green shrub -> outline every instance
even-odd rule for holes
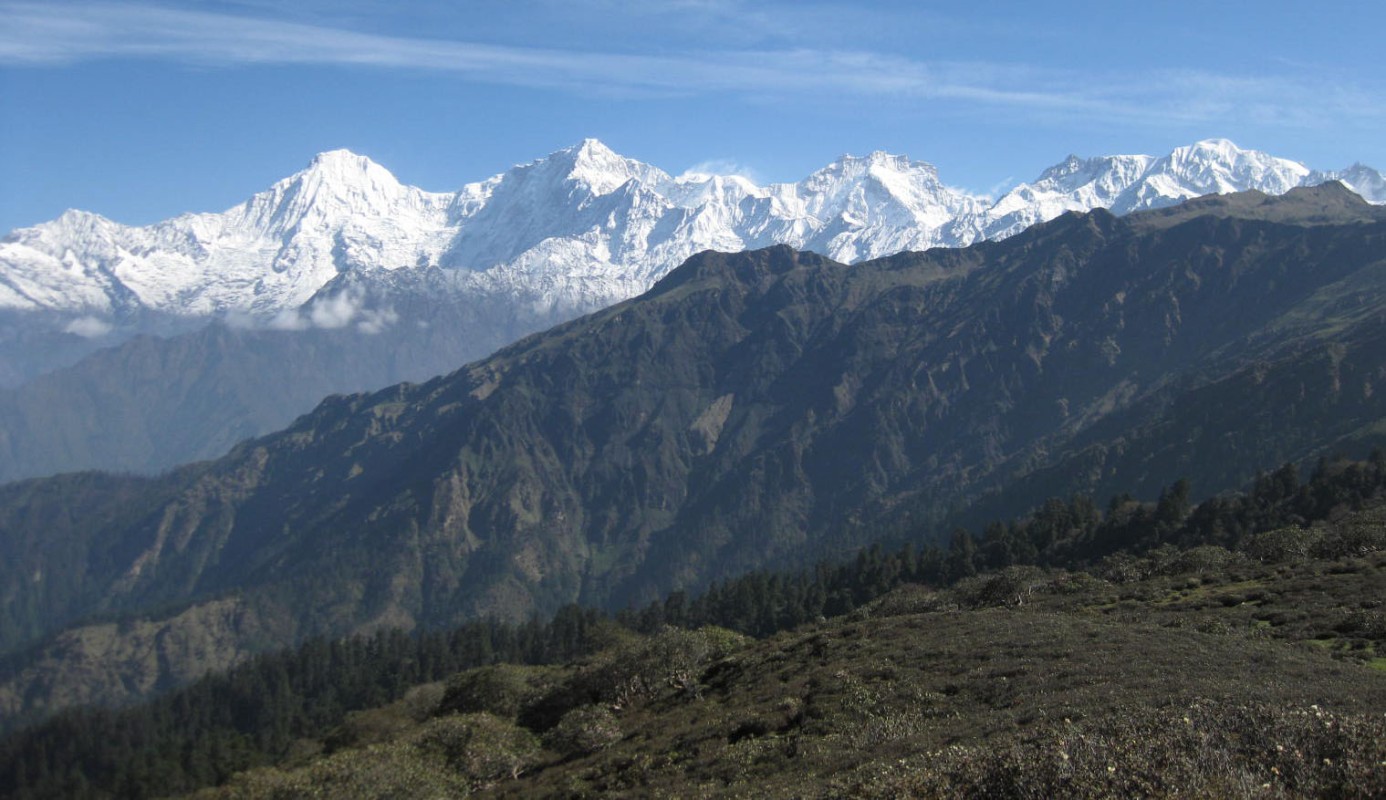
[[[952,588],[959,604],[971,608],[1024,605],[1035,593],[1048,587],[1050,579],[1046,572],[1038,567],[1019,565],[1013,565],[996,572],[963,579]]]
[[[225,800],[298,800],[308,798],[356,799],[465,796],[471,787],[469,782],[449,769],[439,759],[426,757],[415,748],[396,744],[389,744],[349,750],[339,753],[303,769],[287,772],[274,769],[261,769],[237,775],[228,785],[215,790],[206,790],[199,795]]]
[[[490,713],[482,712],[436,718],[425,724],[413,740],[419,751],[442,757],[449,767],[476,785],[488,784],[500,779],[517,777],[538,760],[540,749],[539,740],[529,731]]]
[[[916,584],[906,584],[893,590],[872,603],[864,609],[866,617],[887,617],[952,610],[956,610],[957,604],[951,595]]]
[[[588,696],[597,702],[604,702],[618,709],[637,704],[669,690],[697,694],[699,678],[709,665],[744,646],[751,639],[721,627],[709,626],[693,631],[669,627],[651,636],[630,642],[606,652],[592,665],[580,673],[576,679],[586,690],[575,694]]]
[[[1317,557],[1330,559],[1365,555],[1371,553],[1386,550],[1386,521],[1381,520],[1382,513],[1356,515],[1338,526],[1318,543],[1314,553]]]
[[[440,714],[487,712],[506,719],[515,719],[521,710],[552,688],[556,681],[552,668],[523,666],[511,664],[499,664],[464,671],[448,679],[436,710]]]
[[[399,736],[435,713],[444,695],[444,686],[440,683],[431,683],[413,687],[399,701],[383,707],[349,713],[343,723],[330,733],[323,742],[328,752],[389,741]]]
[[[1244,549],[1248,556],[1259,561],[1274,563],[1299,560],[1309,557],[1319,545],[1324,535],[1322,529],[1314,528],[1285,527],[1252,536],[1244,545]]]
[[[440,681],[416,686],[408,690],[403,697],[396,705],[400,706],[403,713],[416,722],[421,722],[438,713],[446,691],[445,685]]]
[[[604,706],[592,705],[573,709],[563,716],[557,725],[545,734],[543,741],[545,747],[565,757],[581,756],[598,751],[619,740],[622,735],[620,724],[613,712]]]
[[[349,713],[341,725],[330,733],[324,741],[325,749],[332,752],[391,741],[412,728],[417,723],[395,705]]]
[[[1161,574],[1174,575],[1189,573],[1198,573],[1203,574],[1224,572],[1232,565],[1245,559],[1239,555],[1217,545],[1202,545],[1182,551],[1160,569]]]
[[[1097,576],[1109,582],[1119,584],[1143,580],[1151,576],[1153,568],[1149,560],[1136,557],[1126,553],[1117,553],[1104,557],[1098,564],[1095,570]]]

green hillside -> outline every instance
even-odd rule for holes
[[[942,592],[906,586],[851,614],[747,644],[688,670],[678,660],[721,634],[667,631],[564,668],[513,668],[501,677],[465,673],[446,684],[428,716],[424,690],[394,706],[356,715],[328,743],[330,752],[302,766],[249,772],[206,797],[417,796],[437,791],[520,797],[849,797],[1380,796],[1386,789],[1386,659],[1332,659],[1333,650],[1386,648],[1386,553],[1272,565],[1244,561],[1230,570],[1167,570],[1158,577],[1116,584],[1079,573],[1038,572],[1029,577],[1024,604],[964,587]]]
[[[1251,490],[1189,506],[1182,481],[1148,504],[1116,497],[1103,512],[1084,497],[1048,501],[1029,517],[955,533],[948,547],[869,548],[851,559],[798,572],[752,574],[615,615],[569,608],[547,623],[478,623],[447,633],[321,641],[252,662],[125,712],[75,711],[0,741],[0,794],[23,798],[164,796],[220,783],[212,797],[380,797],[483,792],[521,796],[904,796],[1103,796],[1135,794],[1221,796],[1371,796],[1382,787],[1386,735],[1386,458],[1366,462],[1324,462],[1304,484],[1289,466],[1262,476]]]

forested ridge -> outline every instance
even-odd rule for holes
[[[670,626],[690,630],[724,629],[760,638],[854,611],[907,584],[948,587],[971,605],[1023,603],[1040,572],[1068,571],[1117,584],[1202,567],[1221,568],[1232,557],[1259,561],[1357,556],[1386,548],[1386,525],[1333,526],[1332,519],[1379,504],[1386,486],[1386,458],[1379,451],[1366,461],[1322,461],[1306,481],[1289,465],[1260,476],[1246,492],[1222,494],[1192,506],[1187,480],[1168,486],[1153,504],[1118,495],[1103,506],[1085,496],[1049,500],[1025,518],[954,531],[945,547],[912,541],[892,550],[876,545],[845,561],[794,572],[758,572],[716,584],[696,597],[678,591],[655,603],[611,615],[570,605],[548,620],[516,624],[482,621],[448,631],[409,635],[396,631],[334,640],[314,639],[295,649],[259,657],[224,674],[212,675],[133,709],[71,711],[0,741],[0,793],[7,797],[145,797],[175,794],[223,782],[241,770],[306,757],[353,713],[398,701],[412,687],[439,681],[467,669],[494,664],[567,664],[628,640],[631,632],[657,637]],[[1357,623],[1357,642],[1386,637],[1380,611],[1365,611]],[[1338,654],[1360,660],[1375,657],[1369,645]]]

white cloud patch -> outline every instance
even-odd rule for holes
[[[398,315],[391,307],[383,310],[374,309],[365,311],[356,323],[356,327],[360,332],[370,335],[379,334],[400,320]]]
[[[227,318],[234,326],[250,329],[263,327],[273,330],[298,331],[307,329],[309,325],[308,318],[297,309],[283,309],[267,320],[253,317],[238,317],[234,320]]]
[[[353,326],[360,332],[371,335],[378,334],[399,321],[399,315],[392,307],[376,308],[367,307],[363,299],[349,291],[334,295],[315,299],[296,309],[285,309],[268,318],[255,318],[244,315],[228,315],[226,322],[234,327],[246,329],[265,329],[285,331],[302,331],[311,329],[336,330]]]
[[[92,316],[84,316],[71,321],[63,328],[64,332],[88,339],[102,338],[113,330],[113,325],[108,322]]]
[[[348,294],[345,293],[314,301],[307,310],[308,319],[313,327],[324,329],[337,329],[348,326],[360,311],[360,301]]]
[[[683,173],[678,176],[677,180],[705,180],[714,176],[738,176],[758,185],[764,182],[755,170],[731,159],[711,159],[689,166]]]
[[[1013,188],[1017,186],[1019,182],[1012,176],[1008,176],[994,183],[978,195],[990,203],[1003,196]]]
[[[313,301],[305,312],[310,326],[320,329],[340,329],[354,324],[359,331],[369,334],[376,334],[398,321],[398,316],[392,308],[378,309],[367,308],[361,299],[348,292]]]
[[[114,330],[114,326],[103,319],[94,318],[94,316],[81,316],[63,327],[64,333],[70,333],[83,338],[100,338]]]

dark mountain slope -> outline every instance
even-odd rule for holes
[[[1168,484],[1183,473],[1202,494],[1245,481],[1263,464],[1311,458],[1326,450],[1380,439],[1383,408],[1386,219],[1330,186],[1269,199],[1211,199],[1186,218],[1071,214],[1001,243],[909,254],[850,267],[781,247],[734,255],[702,253],[637,299],[527,339],[448,377],[360,396],[331,398],[283,432],[244,444],[222,460],[145,484],[123,508],[148,510],[120,521],[71,503],[70,543],[0,567],[17,597],[7,608],[22,639],[91,612],[136,613],[230,595],[289,635],[453,622],[489,613],[513,618],[573,600],[620,605],[741,571],[845,549],[877,536],[883,524],[929,525],[980,496],[1020,507],[1062,488]],[[56,490],[0,490],[6,541],[37,538],[24,521],[41,495],[58,504]],[[79,572],[87,577],[79,597],[28,576]]]

